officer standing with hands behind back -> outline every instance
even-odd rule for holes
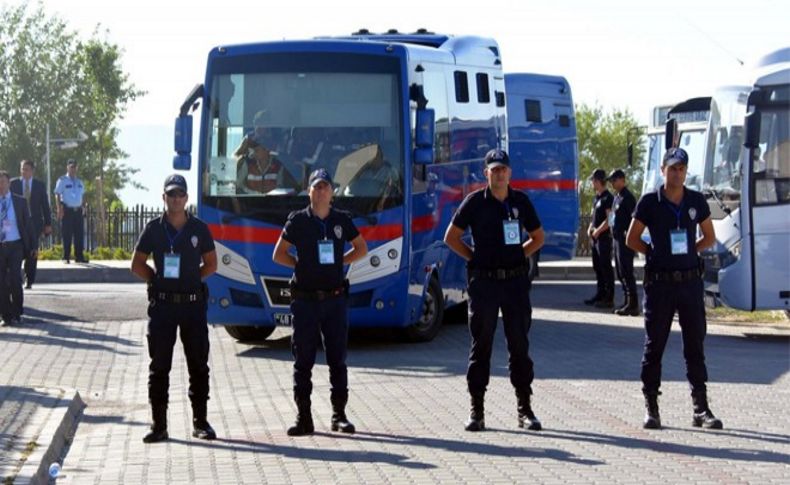
[[[148,386],[149,400],[152,407],[153,424],[150,431],[142,440],[147,443],[168,440],[167,423],[167,410],[169,398],[169,378],[176,335],[179,330],[186,358],[190,384],[189,395],[193,412],[193,436],[202,439],[215,439],[217,435],[207,421],[207,401],[209,397],[209,340],[206,314],[208,291],[203,281],[217,270],[217,260],[214,242],[207,225],[196,217],[189,215],[185,209],[187,201],[187,185],[183,176],[175,174],[165,179],[163,199],[165,204],[165,213],[147,224],[137,243],[130,270],[148,283],[149,317],[147,336],[150,359]],[[147,259],[153,253],[155,270],[148,265]]]
[[[529,267],[529,257],[543,246],[545,235],[533,206],[526,193],[510,188],[509,183],[512,174],[507,153],[497,148],[486,153],[484,173],[488,181],[488,187],[470,193],[459,207],[447,229],[444,239],[449,248],[467,261],[471,345],[467,375],[468,390],[471,397],[470,417],[465,426],[465,430],[475,432],[485,429],[484,414],[484,397],[490,378],[490,364],[494,336],[500,309],[509,353],[510,380],[516,392],[517,400],[518,426],[538,431],[543,427],[531,408],[532,382],[534,378],[533,363],[529,356],[528,332],[531,325],[531,313]],[[467,228],[471,229],[474,246],[470,247],[461,239]],[[526,241],[522,234],[524,230],[529,234]]]
[[[656,429],[661,427],[658,403],[659,390],[661,382],[661,361],[676,311],[682,334],[683,350],[693,405],[692,426],[716,429],[723,428],[722,421],[715,417],[708,406],[706,384],[708,379],[704,351],[706,324],[702,275],[702,262],[697,253],[714,245],[715,235],[708,204],[703,194],[685,187],[688,161],[688,154],[682,148],[671,148],[664,155],[661,169],[665,182],[656,191],[643,195],[637,204],[627,236],[627,244],[633,250],[646,255],[644,290],[645,343],[641,374],[646,411],[643,428]],[[650,233],[652,243],[648,246],[641,238],[646,226]],[[703,236],[696,240],[698,226]]]
[[[592,248],[592,261],[594,270],[596,274],[596,282],[597,286],[595,295],[591,298],[584,301],[585,304],[592,305],[598,308],[612,308],[614,295],[614,275],[611,264],[612,244],[612,236],[608,221],[608,217],[613,204],[613,197],[606,187],[606,172],[600,168],[593,171],[590,177],[595,193],[590,224],[588,228],[588,234]]]
[[[626,234],[630,226],[633,212],[636,205],[636,200],[626,186],[625,173],[620,169],[616,169],[609,175],[608,179],[616,194],[614,198],[612,209],[609,215],[609,224],[614,244],[615,268],[625,294],[624,305],[614,310],[615,314],[623,316],[639,316],[639,304],[633,267],[634,251],[626,246]]]
[[[72,240],[74,244],[76,262],[84,263],[88,262],[83,253],[84,236],[83,221],[83,199],[85,191],[84,183],[77,176],[77,163],[73,158],[67,161],[67,174],[58,178],[54,191],[57,197],[57,214],[61,222],[61,226],[63,242],[63,258],[66,263],[70,262]]]
[[[314,425],[311,412],[312,373],[317,351],[323,337],[326,359],[330,374],[332,414],[331,430],[354,434],[356,427],[346,418],[345,409],[348,399],[348,383],[346,362],[348,331],[347,305],[348,283],[344,276],[343,267],[367,255],[367,245],[347,213],[333,208],[331,204],[333,192],[332,178],[324,168],[312,172],[309,178],[309,205],[304,209],[291,213],[276,244],[273,255],[274,262],[294,269],[291,285],[291,311],[293,315],[292,351],[294,358],[294,397],[298,411],[296,423],[286,431],[289,436],[299,436],[314,433]],[[344,253],[346,242],[353,247]],[[289,252],[293,246],[296,251],[296,257]]]

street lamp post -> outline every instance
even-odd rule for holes
[[[46,130],[46,155],[47,177],[47,196],[49,201],[51,202],[51,196],[52,192],[51,185],[51,174],[50,151],[50,144],[53,143],[57,145],[60,149],[74,148],[89,138],[82,132],[78,130],[78,138],[50,138],[50,127],[47,123]]]

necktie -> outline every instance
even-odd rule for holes
[[[30,198],[30,187],[31,181],[29,181],[23,180],[23,195],[25,199],[29,202]]]
[[[5,229],[6,221],[8,213],[8,200],[5,196],[0,203],[0,243],[4,242],[6,236],[5,233]]]

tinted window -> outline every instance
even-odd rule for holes
[[[454,71],[455,89],[455,93],[456,101],[460,103],[469,103],[469,91],[468,84],[467,73],[463,71]]]
[[[477,73],[476,76],[477,92],[477,96],[478,102],[483,103],[490,103],[490,96],[488,79],[488,75],[485,73]]]

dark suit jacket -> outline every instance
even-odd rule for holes
[[[35,230],[33,226],[31,217],[26,200],[21,196],[12,193],[11,196],[18,230],[23,244],[25,258],[35,248],[34,243],[34,236]]]
[[[34,178],[32,181],[29,207],[34,229],[35,236],[38,237],[45,226],[51,226],[51,210],[44,183],[39,180]],[[23,194],[22,178],[18,177],[11,180],[10,185],[10,189],[12,193],[22,196]]]

